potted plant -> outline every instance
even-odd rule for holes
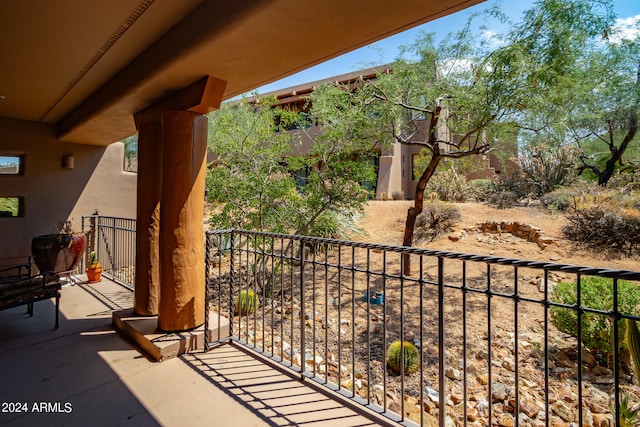
[[[56,227],[56,231],[51,234],[37,236],[32,239],[32,253],[34,261],[41,272],[49,271],[57,273],[75,270],[78,262],[84,252],[86,243],[86,236],[79,234],[73,233],[70,221],[65,221],[60,227]]]
[[[98,260],[97,253],[93,250],[90,254],[90,264],[86,271],[87,277],[89,282],[92,283],[101,282],[101,274],[103,269]]]

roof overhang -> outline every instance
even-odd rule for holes
[[[478,3],[484,0],[327,0],[311,2],[292,0],[237,0],[230,2],[211,0],[140,0],[132,5],[131,0],[88,1],[84,0],[35,0],[28,2],[2,2],[0,13],[5,19],[0,31],[0,51],[4,54],[0,74],[0,116],[54,125],[60,140],[85,144],[106,145],[135,133],[134,114],[207,76],[226,82],[222,99],[228,99],[399,32]]]

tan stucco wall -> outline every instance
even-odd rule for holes
[[[0,259],[30,255],[31,237],[53,232],[56,222],[70,220],[75,230],[80,231],[82,216],[91,214],[97,210],[102,215],[134,218],[136,214],[136,174],[122,171],[124,147],[122,143],[115,143],[105,147],[63,143],[57,140],[52,126],[17,120],[0,119],[0,154],[24,155],[24,174],[17,176],[0,176],[0,197],[24,197],[24,216],[20,218],[0,218]],[[62,169],[62,159],[63,155],[74,155],[74,169]]]

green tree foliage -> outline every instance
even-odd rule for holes
[[[522,21],[512,26],[505,39],[506,44],[487,56],[487,68],[491,69],[489,85],[511,87],[519,100],[518,108],[513,111],[515,121],[519,124],[521,141],[529,145],[545,144],[562,148],[569,145],[582,147],[584,152],[578,172],[590,171],[602,185],[606,184],[618,165],[623,165],[622,159],[637,132],[639,102],[640,40],[622,40],[615,31],[615,18],[610,0],[539,0],[524,16]]]
[[[138,136],[137,134],[126,138],[122,141],[124,145],[124,170],[126,171],[137,172],[138,143]]]
[[[351,109],[357,107],[348,102],[342,88],[326,86],[315,91],[312,115],[323,123],[321,132],[307,135],[313,143],[305,147],[300,146],[305,127],[293,125],[304,119],[298,113],[275,107],[275,100],[263,99],[251,103],[246,100],[233,104],[223,105],[221,109],[210,116],[209,147],[217,156],[208,174],[207,192],[210,201],[218,203],[210,224],[216,228],[237,228],[299,234],[316,234],[320,232],[329,236],[335,235],[335,227],[341,227],[339,218],[344,218],[344,223],[352,227],[351,217],[359,212],[370,195],[359,183],[375,178],[373,167],[364,159],[372,149],[361,127],[350,126],[348,121],[334,119],[337,113],[349,118]],[[306,185],[297,187],[293,171],[306,170]],[[297,131],[287,131],[296,126]]]
[[[510,114],[517,106],[518,102],[509,87],[488,84],[488,70],[484,61],[485,47],[474,45],[475,38],[467,28],[459,33],[452,36],[436,48],[431,35],[424,34],[412,45],[406,48],[402,57],[392,65],[393,72],[379,75],[376,81],[364,87],[360,93],[365,99],[377,121],[395,141],[402,144],[422,147],[420,156],[425,167],[418,174],[414,206],[408,210],[403,241],[403,245],[410,247],[413,243],[415,223],[424,208],[424,194],[426,186],[444,159],[454,160],[485,153],[507,135],[513,135],[513,126]],[[404,272],[410,274],[410,256],[404,256]]]
[[[296,207],[300,202],[300,198],[296,192],[294,179],[286,170],[286,155],[290,152],[291,136],[286,132],[282,132],[295,118],[283,111],[272,109],[268,103],[251,104],[244,100],[237,104],[224,104],[220,109],[209,116],[209,149],[217,156],[207,175],[207,194],[209,201],[217,202],[217,207],[211,218],[211,225],[215,228],[232,228],[265,231],[286,232],[292,227],[291,218],[283,213]]]

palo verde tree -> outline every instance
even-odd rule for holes
[[[393,63],[393,73],[379,75],[377,80],[361,90],[359,95],[366,98],[372,113],[397,143],[422,147],[421,153],[426,159],[426,166],[417,181],[414,205],[407,212],[403,242],[405,246],[412,246],[416,217],[422,212],[424,204],[424,191],[430,179],[444,159],[459,159],[488,152],[494,143],[512,130],[510,114],[517,105],[518,98],[510,96],[510,87],[491,86],[487,84],[481,49],[473,47],[468,28],[450,38],[436,50],[431,35],[423,35],[405,51],[412,59],[401,59]],[[411,269],[409,256],[404,256],[404,273],[409,274]]]
[[[606,41],[602,51],[593,52],[584,68],[584,81],[589,82],[589,87],[582,86],[583,101],[577,106],[573,107],[567,121],[573,138],[583,149],[583,153],[578,171],[581,173],[588,170],[595,174],[600,185],[606,185],[618,167],[625,168],[624,156],[632,144],[638,144],[638,116],[640,112],[640,37],[633,41],[625,40],[618,42]],[[599,76],[595,80],[590,76]]]
[[[514,24],[506,37],[506,44],[489,55],[486,62],[492,71],[491,80],[494,85],[508,85],[525,91],[530,96],[522,98],[518,119],[521,141],[529,145],[543,144],[557,147],[574,146],[581,147],[583,152],[578,172],[589,170],[597,176],[599,184],[605,185],[614,173],[617,164],[623,165],[623,156],[637,133],[638,111],[640,104],[640,60],[639,39],[623,40],[614,27],[615,19],[610,0],[540,0],[526,12],[521,22]]]
[[[231,228],[280,232],[288,231],[291,226],[287,221],[288,216],[281,216],[284,200],[289,204],[295,202],[295,182],[282,163],[292,143],[290,135],[286,132],[281,132],[296,118],[263,102],[252,104],[245,99],[235,104],[223,104],[220,109],[209,115],[209,148],[216,156],[207,174],[207,196],[209,201],[216,203],[210,222],[214,228]]]
[[[431,36],[424,35],[405,51],[404,56],[393,64],[393,73],[380,75],[376,82],[366,86],[359,94],[367,98],[374,115],[398,143],[422,146],[427,165],[418,180],[414,206],[408,210],[403,245],[412,246],[415,220],[423,209],[424,189],[443,159],[456,159],[488,152],[496,142],[514,135],[514,129],[520,133],[519,141],[545,141],[544,135],[555,135],[558,144],[566,143],[566,136],[589,133],[587,114],[584,95],[592,92],[591,102],[600,106],[600,113],[610,111],[613,105],[629,107],[616,110],[631,131],[622,141],[632,140],[636,122],[630,112],[637,104],[637,77],[618,67],[618,82],[626,81],[627,102],[605,102],[607,97],[598,92],[598,86],[587,82],[589,73],[593,73],[596,59],[580,49],[588,46],[597,53],[595,42],[611,31],[614,20],[609,0],[539,0],[524,16],[520,23],[510,24],[509,31],[493,44],[485,42],[483,37],[471,31],[478,17],[472,17],[465,28],[449,37],[436,48]],[[505,19],[495,7],[482,14],[500,20]],[[405,256],[404,272],[408,274],[410,270],[410,258]],[[612,147],[617,154],[624,144]],[[600,83],[615,74],[611,72]],[[610,85],[611,91],[615,90],[615,83]],[[627,54],[632,46],[625,46]]]
[[[235,228],[296,234],[317,235],[330,224],[340,227],[339,221],[349,224],[350,216],[363,209],[369,193],[359,183],[373,179],[374,173],[373,166],[363,161],[364,141],[357,133],[363,129],[358,126],[344,126],[349,121],[337,121],[332,114],[350,117],[358,106],[345,101],[345,94],[337,88],[328,86],[317,88],[318,99],[310,113],[323,124],[321,132],[309,137],[304,145],[307,121],[300,114],[277,107],[274,100],[260,99],[224,105],[210,116],[209,148],[217,157],[209,169],[207,186],[209,200],[217,203],[217,208],[211,219],[211,226],[218,228]],[[306,185],[298,186],[294,177],[295,171],[305,171]]]

